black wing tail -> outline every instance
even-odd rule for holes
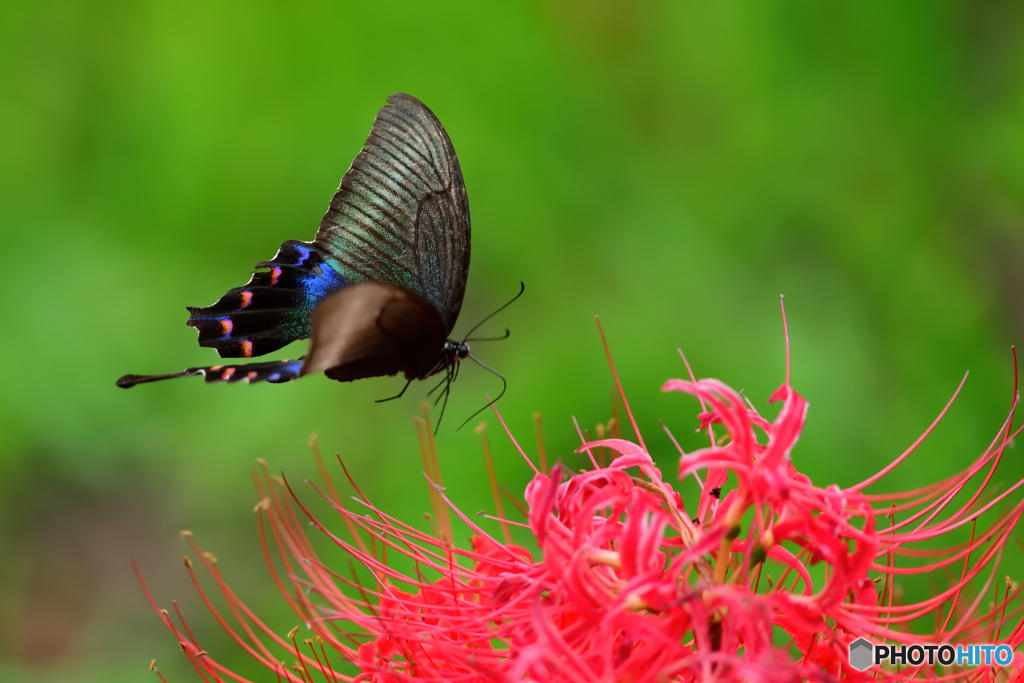
[[[190,315],[187,325],[198,328],[200,346],[216,348],[222,358],[247,358],[272,352],[298,339],[308,338],[312,311],[323,298],[350,283],[327,263],[322,252],[312,243],[290,240],[283,244],[273,259],[255,265],[257,270],[245,286],[233,288],[209,307],[188,307]]]
[[[206,383],[222,382],[233,383],[244,381],[251,383],[265,381],[271,383],[281,383],[291,381],[299,376],[303,359],[294,360],[284,360],[253,363],[190,368],[180,372],[160,375],[126,375],[117,380],[116,385],[123,388],[129,388],[139,384],[189,376],[204,375]]]

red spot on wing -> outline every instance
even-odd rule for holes
[[[281,274],[281,268],[276,266],[271,268],[271,280],[270,284],[275,285],[278,281]]]
[[[252,380],[256,378],[258,374],[257,371],[249,371],[246,376],[248,380]]]
[[[230,334],[233,328],[233,324],[231,320],[221,320],[222,333],[225,337]]]
[[[252,356],[252,352],[253,346],[251,341],[246,340],[241,342],[242,357],[248,358]]]
[[[240,308],[244,309],[250,305],[252,300],[252,292],[248,291],[241,291],[241,303]]]
[[[227,367],[221,375],[221,380],[227,380],[231,378],[235,372],[235,367]]]

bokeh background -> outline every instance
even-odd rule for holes
[[[136,558],[162,605],[176,597],[207,650],[266,681],[216,627],[186,580],[179,529],[190,528],[243,597],[283,633],[295,624],[271,584],[258,547],[249,474],[259,456],[297,483],[315,471],[305,442],[316,431],[325,453],[339,452],[375,503],[409,520],[429,509],[412,422],[428,386],[413,386],[402,401],[375,405],[402,385],[395,377],[342,385],[318,376],[282,386],[208,386],[191,379],[119,391],[112,382],[121,374],[162,372],[216,362],[185,325],[185,305],[209,305],[290,237],[308,240],[388,93],[406,91],[425,101],[444,123],[459,154],[473,210],[473,262],[459,330],[465,330],[526,284],[526,295],[490,326],[513,337],[475,350],[510,381],[500,407],[511,428],[532,450],[532,412],[543,413],[550,453],[575,464],[573,414],[585,426],[609,419],[611,379],[593,320],[599,313],[642,432],[668,473],[676,458],[657,421],[663,418],[687,449],[698,447],[694,400],[659,393],[661,381],[685,373],[675,348],[684,349],[697,372],[742,388],[759,409],[784,376],[779,294],[785,294],[792,338],[794,384],[811,402],[809,421],[794,458],[820,483],[854,484],[901,452],[931,421],[970,369],[962,396],[932,439],[890,479],[889,488],[918,486],[964,467],[996,433],[1012,399],[1011,345],[1024,339],[1024,5],[1014,2],[719,3],[603,0],[500,3],[176,2],[0,2],[0,229],[3,233],[0,434],[0,680],[136,681],[154,657],[169,680],[193,680],[194,674],[133,583],[128,560]],[[491,506],[475,426],[454,430],[500,386],[491,375],[467,365],[452,395],[438,439],[448,492],[469,512]],[[514,491],[525,485],[528,471],[491,424],[499,477]],[[1000,470],[1003,483],[1024,475],[1019,458],[1010,457]],[[1007,573],[1024,568],[1016,546],[1008,552]]]

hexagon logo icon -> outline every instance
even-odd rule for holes
[[[849,662],[852,667],[862,672],[871,667],[873,663],[873,644],[864,638],[859,638],[849,644]]]

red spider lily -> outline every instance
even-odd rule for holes
[[[485,432],[481,435],[497,512],[503,537],[500,541],[453,505],[444,491],[429,421],[416,419],[434,514],[429,534],[376,508],[350,479],[363,510],[345,508],[313,442],[324,485],[315,489],[337,512],[345,533],[318,521],[283,478],[272,476],[261,461],[256,512],[263,549],[275,584],[302,622],[306,637],[300,642],[295,628],[285,637],[262,623],[227,586],[214,560],[187,537],[228,607],[218,610],[185,561],[199,593],[221,625],[255,659],[287,681],[460,682],[510,681],[609,682],[746,680],[777,681],[848,679],[1011,680],[1019,676],[1020,657],[1008,667],[877,666],[863,674],[848,664],[848,645],[858,637],[903,644],[1006,643],[1015,649],[1024,639],[1017,584],[997,581],[997,570],[1011,531],[1024,511],[1024,503],[1010,498],[1022,481],[996,496],[984,493],[1011,438],[1013,408],[991,443],[965,471],[930,486],[900,494],[871,494],[864,492],[910,455],[933,429],[950,405],[912,446],[878,474],[852,487],[817,487],[793,465],[792,453],[807,415],[807,402],[790,386],[787,337],[787,380],[770,399],[783,404],[775,420],[765,419],[737,393],[717,380],[669,380],[662,389],[695,395],[701,403],[700,425],[711,435],[709,448],[680,456],[679,477],[695,476],[702,489],[690,512],[649,455],[614,375],[636,442],[620,438],[618,418],[599,428],[597,441],[579,435],[592,468],[573,475],[559,463],[549,469],[540,437],[540,468],[512,441],[536,474],[525,490],[525,506],[510,497],[526,522],[509,520],[503,510]],[[202,650],[178,613],[179,626],[149,598],[204,681],[243,680]],[[923,601],[907,604],[897,594],[900,575],[954,572],[949,587]],[[304,530],[311,524],[324,537],[356,562],[340,570],[320,560]],[[453,515],[473,532],[469,549],[453,544]],[[537,553],[511,543],[510,525],[531,533]],[[722,424],[727,434],[716,440],[713,426]],[[978,529],[979,516],[994,520]]]

